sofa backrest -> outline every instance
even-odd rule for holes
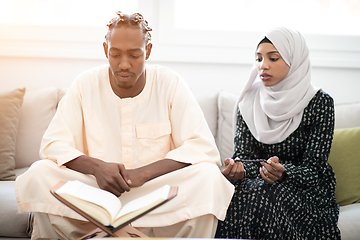
[[[238,99],[239,95],[225,91],[220,91],[218,95],[217,105],[218,113],[217,130],[215,135],[216,142],[219,149],[222,161],[228,157],[232,157],[233,151],[233,113],[235,105]],[[360,102],[355,103],[337,104],[335,106],[335,129],[344,128],[360,127]],[[212,119],[214,114],[210,115],[207,115],[207,111],[204,111],[205,117],[208,119]],[[198,101],[208,102],[207,100],[203,99],[198,99]],[[206,98],[206,95],[202,96]]]
[[[218,109],[217,105],[219,92],[218,91],[214,91],[208,92],[209,91],[205,91],[201,92],[198,92],[194,93],[196,99],[200,106],[204,114],[205,118],[212,133],[215,139],[218,131]]]
[[[20,113],[19,125],[17,134],[15,160],[16,168],[20,168],[29,167],[35,161],[40,159],[39,150],[42,137],[46,130],[48,125],[55,113],[58,103],[65,93],[63,89],[50,87],[37,89],[26,91]],[[225,91],[220,91],[216,92],[210,92],[194,93],[199,104],[202,109],[211,131],[215,138],[220,154],[222,160],[229,157],[232,157],[233,151],[233,113],[235,105],[238,99],[239,95]],[[335,105],[335,128],[341,128],[360,127],[360,102],[354,103]]]
[[[353,103],[335,104],[335,129],[345,128],[349,128],[360,127],[360,102],[357,102]]]

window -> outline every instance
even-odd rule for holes
[[[310,49],[313,66],[360,68],[360,28],[356,27],[360,20],[360,2],[356,0],[208,0],[24,0],[0,0],[0,55],[17,56],[59,57],[70,58],[103,59],[102,43],[106,32],[106,25],[117,10],[142,13],[154,30],[153,35],[154,50],[151,59],[155,61],[190,62],[229,64],[251,64],[253,59],[254,47],[261,33],[272,27],[279,26],[289,27],[298,30],[304,34]]]
[[[0,0],[0,55],[11,56],[25,56],[48,57],[73,58],[103,59],[102,43],[107,30],[106,26],[112,16],[116,17],[116,11],[121,10],[125,12],[135,12],[139,11],[139,1],[117,0],[13,0]]]
[[[360,29],[355,26],[360,22],[360,1],[352,0],[255,0],[159,0],[159,43],[163,45],[164,49],[162,58],[171,59],[170,53],[182,62],[187,60],[201,62],[238,63],[250,64],[253,57],[254,45],[264,31],[273,27],[283,26],[298,30],[304,34],[311,52],[311,58],[314,66],[347,67],[359,68],[360,61]],[[177,46],[169,52],[169,46]]]
[[[59,26],[103,26],[107,24],[109,20],[109,16],[115,16],[115,11],[120,10],[127,12],[138,12],[138,1],[114,0],[31,0],[0,0],[0,24],[21,25]]]
[[[355,35],[360,36],[360,28],[354,28],[355,24],[360,22],[360,2],[356,0],[255,0],[194,0],[174,0],[174,27],[178,29],[182,29],[202,31],[204,30],[209,31],[256,32],[263,32],[272,26],[282,26],[296,29],[304,34],[339,35]]]

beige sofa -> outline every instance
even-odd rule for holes
[[[360,119],[360,103],[336,105],[336,131],[329,162],[333,165],[338,182],[336,196],[341,206],[339,224],[343,239],[358,239],[360,234],[360,154],[355,153],[360,143]],[[19,119],[16,136],[14,159],[15,163],[15,175],[23,173],[35,161],[39,159],[38,152],[42,135],[55,112],[58,103],[65,91],[55,88],[43,88],[39,89],[27,90],[24,96],[22,104],[19,110]],[[205,117],[214,136],[222,158],[231,157],[233,145],[232,132],[233,109],[238,95],[223,91],[213,92],[194,93],[204,113]],[[31,231],[32,217],[31,213],[18,214],[14,188],[14,181],[0,181],[0,239],[9,238],[28,238]]]

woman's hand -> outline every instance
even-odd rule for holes
[[[266,183],[272,184],[276,181],[279,180],[283,180],[285,176],[285,167],[281,164],[279,162],[279,158],[275,156],[270,158],[265,162],[261,162],[262,166],[261,168],[260,166],[260,174]]]
[[[225,167],[223,168],[222,173],[228,180],[233,180],[235,181],[244,178],[245,174],[245,172],[243,164],[240,162],[236,162],[232,159],[230,158],[226,158],[224,164],[225,162]]]

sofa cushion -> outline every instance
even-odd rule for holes
[[[14,167],[15,169],[15,159],[14,161],[16,142],[16,136],[18,128],[20,109],[23,102],[23,98],[25,93],[25,88],[21,89],[16,89],[10,92],[4,93],[0,95],[0,155],[0,180],[14,180],[15,178]]]
[[[340,211],[338,223],[338,226],[341,232],[341,239],[344,240],[352,240],[359,239],[359,233],[360,211],[360,203],[355,203],[357,204],[353,204],[340,207]]]
[[[50,87],[48,88],[44,88],[29,90],[25,94],[23,103],[20,112],[20,118],[16,144],[15,163],[17,168],[29,167],[33,162],[40,159],[39,152],[42,137],[55,113],[58,102],[64,94],[64,91],[57,88]]]
[[[198,92],[194,93],[195,97],[201,108],[204,114],[204,116],[212,133],[214,137],[216,137],[218,125],[217,123],[218,121],[217,100],[218,96],[218,92],[204,91],[202,92]]]
[[[1,217],[0,218],[0,236],[5,237],[20,237],[24,238],[26,237],[30,237],[32,229],[33,215],[30,213],[18,213],[17,203],[15,195],[15,181],[0,181],[0,197],[1,201],[0,208]]]
[[[239,96],[236,94],[224,91],[220,91],[218,99],[218,131],[216,141],[217,141],[217,145],[219,149],[222,162],[227,158],[231,158],[233,155],[234,144],[233,140],[234,136],[233,127],[233,120],[234,108]]]
[[[336,129],[343,128],[347,128],[360,127],[360,102],[356,102],[358,103],[352,103],[336,104],[335,107],[335,127]]]
[[[330,164],[333,168],[335,173],[336,179],[336,186],[335,195],[339,205],[342,206],[354,203],[360,203],[360,147],[360,127],[356,128],[336,129],[334,133],[333,143],[331,149],[330,155],[328,160]]]

